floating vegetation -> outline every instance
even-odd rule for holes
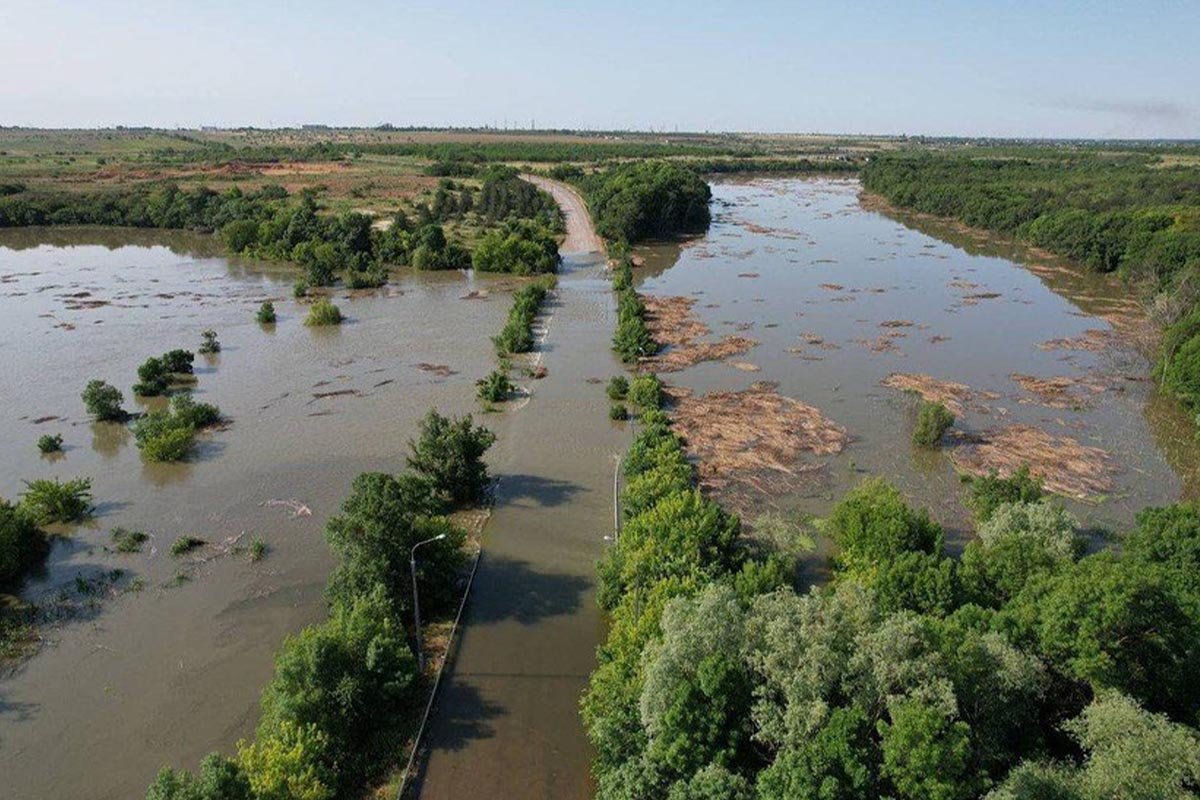
[[[1111,454],[1099,448],[1084,445],[1069,437],[1055,435],[1030,425],[1015,425],[978,434],[958,434],[950,452],[953,463],[961,470],[977,477],[995,472],[1001,476],[1011,475],[1024,465],[1028,465],[1030,474],[1041,480],[1048,491],[1064,496],[1085,500],[1111,492],[1115,487],[1114,478],[1117,468]]]

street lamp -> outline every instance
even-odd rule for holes
[[[417,543],[411,548],[410,557],[410,565],[412,581],[415,627],[415,636],[419,671],[423,673],[425,664],[422,648],[422,638],[417,585],[416,564],[415,552],[420,546],[444,539],[446,535],[444,533]]]

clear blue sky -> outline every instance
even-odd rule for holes
[[[553,127],[982,135],[1200,138],[1200,1],[992,2],[715,2],[495,0],[472,2],[262,0],[1,0],[0,5],[0,125],[91,126],[141,124],[165,126],[330,124],[465,125],[489,124]]]

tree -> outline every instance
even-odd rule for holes
[[[978,786],[969,770],[971,758],[970,729],[965,723],[951,719],[941,710],[915,700],[903,700],[894,703],[890,711],[890,721],[880,721],[877,726],[881,737],[882,761],[881,773],[894,787],[899,797],[911,800],[956,800],[975,797]]]
[[[82,399],[88,412],[99,421],[123,421],[128,416],[121,406],[124,399],[122,393],[116,388],[101,380],[96,379],[89,381],[82,394]]]
[[[955,416],[944,404],[937,402],[922,401],[919,407],[916,425],[913,434],[913,442],[919,446],[930,447],[936,444],[944,434],[955,422]]]
[[[748,781],[743,777],[720,765],[712,764],[700,770],[688,780],[677,782],[671,786],[666,800],[754,800],[754,794]]]
[[[478,503],[484,498],[489,482],[487,468],[482,457],[495,441],[495,434],[481,426],[474,426],[471,415],[453,419],[441,415],[431,409],[420,422],[418,438],[409,442],[410,455],[406,458],[409,467],[432,480],[437,492],[453,503]]]
[[[16,582],[39,555],[45,552],[45,541],[43,535],[28,512],[19,506],[0,499],[0,587],[7,587]]]
[[[211,753],[203,759],[197,776],[183,770],[177,772],[167,767],[163,768],[147,791],[146,800],[266,800],[263,796],[253,791],[249,782],[238,764],[216,753]]]
[[[791,800],[795,798],[818,798],[822,800],[873,800],[878,796],[876,778],[881,757],[878,745],[873,739],[871,726],[864,712],[857,706],[833,709],[828,720],[811,739],[796,747],[790,747],[779,753],[771,764],[759,774],[756,787],[758,800]]]
[[[1161,565],[1165,570],[1169,580],[1183,595],[1200,599],[1200,505],[1193,503],[1181,503],[1172,506],[1147,508],[1138,513],[1135,528],[1123,538],[1123,548],[1128,557],[1145,563]]]
[[[868,574],[880,564],[906,552],[940,553],[942,546],[942,532],[940,527],[930,519],[927,512],[916,512],[909,508],[897,490],[881,479],[869,479],[848,492],[833,509],[827,523],[828,534],[841,549],[837,561],[846,571]]]
[[[1044,493],[1041,480],[1031,476],[1028,466],[1024,464],[1007,477],[1002,477],[994,471],[985,476],[976,478],[970,483],[970,494],[967,504],[973,510],[978,521],[983,522],[987,520],[998,506],[1007,503],[1032,503],[1041,499]]]
[[[982,605],[997,607],[1016,596],[1029,581],[1036,576],[1056,572],[1076,559],[1080,553],[1082,544],[1077,532],[1078,523],[1074,517],[1059,506],[1042,501],[1003,503],[998,505],[987,520],[979,526],[977,539],[967,544],[961,561],[963,582],[974,601]]]
[[[281,722],[267,735],[251,743],[239,742],[239,759],[253,793],[254,800],[331,800],[335,795],[332,785],[334,777],[325,765],[330,747],[329,738],[314,724],[302,725],[286,720]]]

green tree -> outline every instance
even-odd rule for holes
[[[438,492],[452,503],[478,503],[484,498],[489,482],[488,471],[482,457],[495,441],[495,434],[481,426],[474,426],[471,415],[452,419],[430,410],[420,423],[418,438],[409,442],[410,453],[406,460],[410,468],[432,480]]]
[[[891,783],[899,797],[911,800],[956,800],[974,797],[979,787],[970,772],[971,755],[970,730],[965,723],[951,719],[941,710],[914,700],[902,700],[894,704],[890,711],[890,721],[879,721],[878,728],[881,738],[882,760],[881,774]]]
[[[82,399],[88,412],[99,421],[124,421],[128,416],[122,407],[124,400],[122,393],[116,388],[101,380],[90,380],[82,394]]]
[[[942,530],[924,511],[918,512],[909,508],[896,488],[881,479],[868,479],[849,491],[834,507],[827,521],[827,533],[841,549],[837,559],[842,568],[853,573],[869,574],[881,564],[906,552],[940,553],[942,548]]]

